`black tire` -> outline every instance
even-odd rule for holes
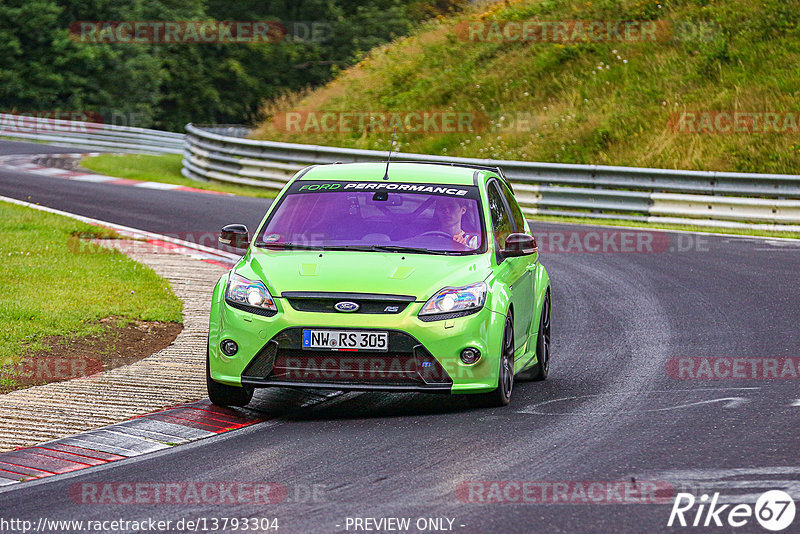
[[[206,373],[207,389],[210,401],[215,405],[223,407],[227,407],[231,406],[242,407],[246,406],[252,399],[254,388],[250,387],[243,387],[231,386],[219,383],[213,380],[210,375],[210,365],[208,353],[207,352],[206,365]]]
[[[510,401],[514,382],[514,374],[513,370],[514,362],[514,342],[513,319],[510,313],[506,319],[504,329],[499,370],[498,383],[498,387],[494,390],[488,393],[477,394],[469,395],[469,402],[474,407],[502,407],[508,405]]]
[[[551,303],[550,292],[548,288],[543,304],[542,311],[540,318],[539,329],[537,340],[537,363],[533,366],[520,372],[517,376],[521,379],[535,381],[542,381],[547,378],[549,371],[551,351],[550,336],[550,315]]]

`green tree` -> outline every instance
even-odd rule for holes
[[[42,0],[5,0],[0,6],[0,106],[5,111],[43,111],[95,112],[109,118],[113,112],[120,116],[139,117],[145,125],[152,122],[160,96],[158,89],[162,78],[159,61],[142,46],[133,45],[121,46],[79,43],[69,37],[69,24],[77,20],[119,20],[127,17],[127,12],[107,2],[87,0],[64,1]]]
[[[408,32],[416,22],[452,8],[465,0],[370,0],[362,2],[347,0],[311,0],[302,2],[278,0],[87,0],[2,0],[0,7],[0,108],[4,111],[89,111],[102,114],[108,122],[181,131],[186,122],[235,123],[255,121],[261,103],[284,92],[327,82],[339,69],[354,63],[368,49]],[[242,21],[274,20],[284,23],[291,33],[277,43],[145,44],[81,42],[69,33],[70,25],[83,21],[159,21],[237,20]],[[324,39],[309,38],[305,31],[312,22],[324,30]]]

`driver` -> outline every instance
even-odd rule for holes
[[[434,220],[437,224],[437,229],[451,235],[454,241],[474,250],[478,248],[478,236],[473,234],[466,233],[461,227],[462,219],[463,215],[467,212],[467,208],[461,199],[449,197],[438,197],[435,203],[434,212]]]

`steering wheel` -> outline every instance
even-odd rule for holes
[[[422,237],[426,236],[431,235],[431,236],[436,235],[450,239],[452,239],[453,236],[446,232],[437,230],[431,230],[418,235],[417,237]]]

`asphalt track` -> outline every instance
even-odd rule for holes
[[[657,251],[564,253],[547,249],[541,255],[553,281],[553,359],[550,378],[544,383],[517,383],[509,408],[470,410],[462,398],[430,395],[367,393],[342,394],[308,409],[296,406],[287,391],[258,391],[257,409],[272,420],[218,437],[102,467],[17,485],[0,493],[0,518],[100,520],[172,520],[223,517],[277,517],[281,532],[346,532],[347,518],[411,518],[412,528],[417,518],[451,518],[454,532],[636,532],[693,530],[666,526],[672,504],[576,502],[564,504],[466,502],[457,488],[466,481],[529,481],[548,482],[655,481],[699,495],[719,492],[723,501],[752,503],[766,489],[785,489],[800,499],[800,392],[797,379],[676,379],[667,370],[670,359],[692,357],[788,358],[800,356],[800,283],[800,247],[786,241],[657,233]],[[116,223],[161,233],[216,231],[225,223],[242,222],[253,228],[266,207],[264,200],[76,182],[15,172],[0,172],[0,194]],[[82,483],[127,482],[207,482],[211,481],[273,482],[287,486],[289,499],[277,504],[84,504],[69,493]],[[610,229],[535,223],[534,234],[571,236],[573,232],[615,232]],[[0,154],[45,151],[46,147],[0,142]],[[736,532],[766,532],[752,519]],[[800,516],[786,532],[800,530]]]

